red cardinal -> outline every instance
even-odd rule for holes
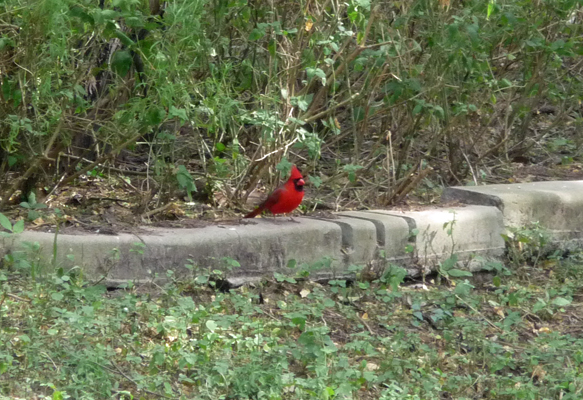
[[[257,208],[253,211],[245,216],[244,218],[253,218],[265,210],[269,210],[273,214],[281,214],[290,213],[298,207],[304,196],[304,182],[303,177],[297,167],[293,164],[291,171],[291,175],[286,183],[279,187]]]

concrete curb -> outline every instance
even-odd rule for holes
[[[441,201],[455,201],[467,204],[478,204],[496,207],[502,211],[505,226],[519,228],[534,222],[538,222],[550,231],[556,240],[583,239],[583,181],[554,181],[552,182],[539,182],[519,184],[503,184],[474,187],[453,187],[445,189]]]
[[[380,210],[341,212],[336,219],[299,218],[295,223],[286,219],[255,219],[246,224],[227,226],[212,226],[196,229],[174,229],[146,228],[146,233],[138,235],[122,234],[114,236],[82,234],[56,236],[56,253],[53,255],[54,234],[29,231],[7,239],[0,239],[0,255],[22,252],[22,242],[34,242],[39,244],[36,258],[51,261],[54,255],[58,265],[67,269],[79,265],[90,280],[102,280],[113,285],[128,281],[147,281],[166,278],[168,269],[180,277],[217,269],[228,270],[227,276],[239,283],[279,273],[294,274],[298,270],[290,270],[287,265],[296,265],[298,269],[310,271],[310,278],[344,277],[352,264],[362,265],[382,259],[405,267],[411,276],[434,268],[454,253],[467,269],[475,270],[481,267],[475,257],[498,258],[503,255],[505,246],[501,235],[507,227],[519,227],[535,221],[548,228],[557,239],[583,239],[581,228],[583,221],[583,181],[573,182],[549,182],[514,185],[496,185],[481,187],[455,187],[446,189],[442,198],[471,205],[463,207],[441,208],[422,211],[400,212]],[[231,268],[238,263],[241,268]]]

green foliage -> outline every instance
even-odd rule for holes
[[[46,204],[36,202],[36,195],[32,191],[28,197],[28,202],[20,202],[20,206],[28,210],[28,220],[32,221],[40,217],[40,214],[38,210],[46,209],[47,208]]]
[[[5,230],[11,232],[9,233],[4,231],[0,231],[0,237],[8,237],[14,234],[18,234],[24,232],[24,220],[19,220],[13,225],[8,218],[4,214],[0,213],[0,226]]]
[[[53,155],[77,147],[94,154],[102,165],[114,162],[106,153],[117,154],[125,149],[148,156],[147,166],[158,187],[171,186],[194,192],[194,172],[204,171],[204,179],[240,186],[251,162],[265,159],[273,167],[294,150],[318,171],[322,151],[334,151],[340,161],[335,174],[345,173],[353,184],[358,173],[390,180],[381,186],[387,203],[400,198],[423,181],[406,182],[436,160],[448,164],[439,170],[444,182],[481,181],[490,173],[483,163],[513,150],[541,145],[567,152],[560,157],[564,164],[574,163],[580,142],[573,134],[581,122],[576,114],[583,91],[578,75],[583,53],[576,0],[538,3],[536,13],[531,12],[534,3],[515,0],[483,2],[430,2],[422,0],[392,3],[357,1],[309,7],[300,2],[258,3],[239,1],[214,3],[180,0],[166,4],[163,15],[143,1],[80,2],[71,0],[27,3],[22,0],[6,0],[0,4],[3,22],[0,38],[0,116],[0,149],[6,156],[0,166],[0,176],[30,169],[50,180],[73,176],[85,161],[60,171]],[[559,117],[553,124],[538,125],[536,111],[541,104],[551,104],[560,115],[575,114],[575,124]],[[242,195],[238,190],[226,193],[230,198]],[[537,123],[536,136],[526,134]],[[3,193],[11,180],[1,180]],[[81,144],[87,135],[93,144]]]
[[[550,233],[537,222],[523,228],[509,228],[508,233],[502,235],[506,243],[509,260],[513,263],[515,267],[522,267],[527,264],[536,266],[542,256],[550,251],[549,247],[550,241]]]
[[[533,268],[525,280],[502,265],[490,266],[500,272],[498,284],[481,286],[467,279],[454,287],[429,285],[422,291],[403,283],[404,269],[390,265],[380,279],[367,285],[351,285],[345,280],[334,280],[325,285],[308,282],[265,282],[258,288],[245,287],[225,293],[209,289],[208,285],[194,287],[169,273],[170,281],[165,286],[129,287],[111,293],[102,285],[88,284],[78,270],[58,268],[49,273],[36,255],[38,250],[32,243],[19,256],[20,261],[37,265],[44,273],[35,277],[33,270],[5,263],[0,271],[0,397],[25,398],[34,392],[37,397],[98,399],[163,397],[207,399],[228,398],[300,399],[322,398],[437,399],[444,398],[579,398],[579,369],[583,362],[582,341],[577,335],[580,312],[575,299],[583,288],[578,276],[583,268],[581,252],[541,259],[542,269]],[[222,259],[226,271],[239,265],[234,259]],[[208,276],[207,269],[191,266],[194,276]],[[288,266],[298,268],[294,261]]]

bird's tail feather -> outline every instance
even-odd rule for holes
[[[248,214],[243,217],[245,218],[253,218],[260,214],[263,210],[263,208],[261,207],[259,207],[257,208]]]

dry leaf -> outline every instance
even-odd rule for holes
[[[369,371],[374,371],[379,369],[379,366],[376,364],[371,362],[367,362],[366,369]]]
[[[305,24],[305,29],[308,33],[312,28],[313,26],[313,22],[311,20],[307,20]]]
[[[302,289],[300,292],[300,296],[303,298],[307,297],[307,296],[311,293],[310,290],[306,289]]]

